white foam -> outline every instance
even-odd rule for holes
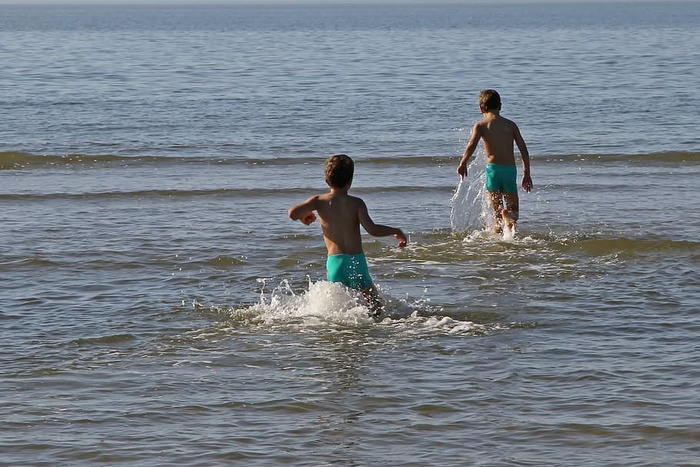
[[[266,280],[258,279],[263,285],[259,303],[243,307],[209,310],[226,314],[240,325],[257,327],[311,329],[338,325],[356,327],[376,326],[394,329],[404,334],[433,334],[437,333],[454,334],[480,332],[484,330],[484,326],[468,321],[463,321],[440,315],[440,310],[431,311],[427,299],[410,300],[396,299],[386,292],[379,289],[380,298],[385,306],[379,321],[369,317],[369,310],[361,294],[340,284],[323,281],[313,282],[309,280],[307,290],[294,290],[288,280],[283,280],[269,292],[265,291]]]
[[[468,233],[463,239],[463,243],[470,243],[488,241],[494,241],[499,240],[502,238],[494,233],[492,229],[486,228],[482,229],[478,229]]]
[[[309,325],[327,322],[354,324],[371,322],[367,307],[359,293],[340,284],[323,281],[313,282],[309,279],[307,291],[295,291],[286,279],[268,293],[263,289],[260,295],[260,302],[245,309],[249,313],[254,313],[259,321],[270,324],[278,322],[297,322]]]
[[[516,230],[515,226],[511,227],[507,226],[503,226],[502,240],[506,242],[513,242],[515,239]]]

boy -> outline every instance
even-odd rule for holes
[[[360,291],[367,300],[371,316],[379,316],[381,304],[378,299],[378,294],[370,276],[362,245],[360,225],[372,236],[383,236],[394,235],[398,240],[398,247],[404,247],[407,243],[407,239],[401,229],[375,224],[370,217],[366,206],[362,199],[348,194],[354,174],[354,164],[352,159],[346,155],[334,155],[327,160],[325,166],[325,180],[330,188],[330,192],[313,196],[305,201],[290,208],[288,213],[291,220],[299,220],[307,226],[316,220],[315,210],[318,214],[328,255],[326,264],[328,281],[341,283],[349,287]]]
[[[530,174],[530,157],[525,143],[516,124],[512,121],[500,116],[501,104],[500,95],[494,90],[488,89],[480,91],[480,110],[484,118],[474,124],[470,138],[457,169],[458,174],[463,178],[467,175],[467,162],[476,149],[479,140],[483,139],[486,162],[486,190],[488,191],[496,222],[495,229],[496,233],[502,233],[503,226],[513,230],[519,217],[519,202],[516,178],[517,173],[513,145],[514,141],[520,152],[523,167],[522,188],[527,192],[531,191],[533,184]]]

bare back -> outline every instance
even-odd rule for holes
[[[404,233],[398,228],[374,223],[369,214],[366,205],[362,199],[347,194],[351,183],[341,189],[332,187],[329,193],[313,196],[305,201],[290,208],[288,213],[291,220],[299,220],[308,226],[317,219],[314,211],[318,213],[328,255],[341,254],[358,254],[363,252],[360,226],[362,226],[369,235],[381,237],[392,235],[399,239],[398,247],[404,247],[408,240]]]
[[[367,211],[365,204],[361,199],[333,189],[330,193],[317,196],[316,209],[319,215],[325,244],[329,255],[338,254],[357,254],[363,252],[360,230],[361,218]]]
[[[486,162],[504,165],[515,165],[514,146],[514,142],[517,143],[520,149],[522,139],[517,125],[512,121],[497,114],[489,113],[485,117],[474,125],[478,136],[483,140]]]

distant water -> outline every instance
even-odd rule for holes
[[[0,465],[263,465],[700,466],[700,265],[698,181],[700,177],[700,10],[697,3],[636,3],[536,5],[193,6],[0,6],[0,113],[0,320],[3,344],[0,348]],[[376,222],[402,227],[411,236],[408,248],[398,249],[391,238],[364,237],[370,270],[387,304],[387,317],[375,323],[352,291],[324,281],[325,253],[318,225],[304,226],[287,219],[287,207],[323,190],[323,161],[339,151],[356,158],[354,193],[364,198]],[[535,191],[521,194],[521,222],[513,239],[490,234],[483,190],[483,159],[476,159],[463,183],[455,168],[478,112],[478,91],[488,86],[501,91],[504,114],[518,122],[532,154]]]

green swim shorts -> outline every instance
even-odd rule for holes
[[[486,180],[486,189],[491,192],[517,193],[517,170],[515,165],[507,165],[488,163],[485,170]]]
[[[343,254],[337,254],[328,256],[326,264],[327,272],[327,280],[331,282],[338,282],[348,287],[358,290],[365,290],[373,285],[369,272],[367,262],[364,253],[354,254],[355,255]]]

